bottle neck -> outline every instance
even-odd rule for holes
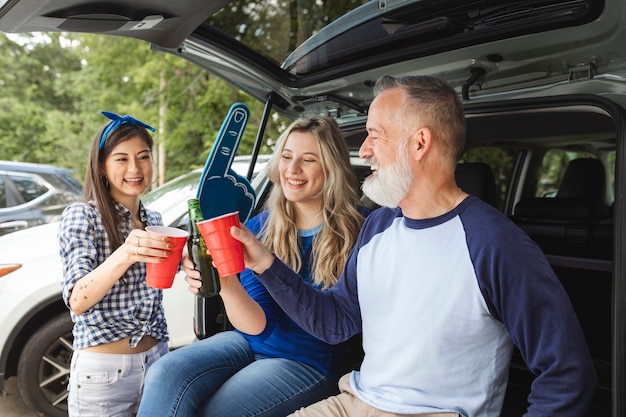
[[[189,216],[190,232],[192,236],[200,236],[200,232],[197,223],[203,220],[203,216],[199,202],[197,200],[189,203],[188,212]]]

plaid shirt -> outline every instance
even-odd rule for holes
[[[126,286],[119,279],[101,300],[83,314],[77,316],[70,308],[70,312],[74,325],[74,350],[111,342],[130,337],[130,346],[134,348],[145,335],[150,335],[161,341],[168,341],[167,326],[162,303],[162,291],[147,286],[145,279],[146,270],[145,263],[139,262],[131,266],[123,276]],[[69,307],[69,297],[76,282],[100,265],[112,253],[102,220],[93,203],[89,203],[74,203],[65,209],[61,218],[58,233],[63,270],[63,300]],[[145,209],[140,203],[140,217],[144,224],[155,225],[163,225],[160,213]],[[125,221],[120,226],[126,238],[132,229],[131,212],[116,202],[116,206]]]

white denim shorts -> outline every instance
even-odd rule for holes
[[[78,350],[73,353],[71,362],[69,383],[68,410],[69,417],[129,417],[137,411],[142,393],[146,373],[151,364],[168,352],[167,342],[160,342],[148,351],[134,354],[109,354]]]

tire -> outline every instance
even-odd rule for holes
[[[41,326],[30,338],[26,343],[19,360],[17,374],[18,388],[26,406],[49,417],[67,417],[67,386],[69,378],[70,364],[73,351],[72,345],[73,339],[72,332],[73,324],[68,312],[56,316]]]

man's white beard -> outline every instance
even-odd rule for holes
[[[399,157],[397,162],[390,166],[385,168],[378,167],[375,175],[368,176],[363,182],[362,189],[365,195],[377,204],[385,207],[394,208],[398,207],[399,203],[405,198],[410,188],[413,178],[409,162],[407,152],[400,152]],[[377,163],[374,157],[371,161]]]

